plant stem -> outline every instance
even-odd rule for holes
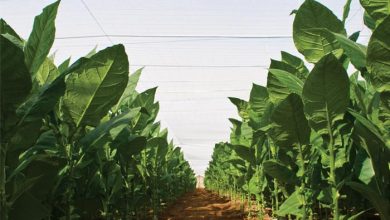
[[[338,194],[337,186],[335,174],[335,155],[333,143],[333,138],[331,138],[329,149],[330,151],[330,173],[329,180],[331,185],[332,193],[332,201],[334,220],[338,220],[339,218],[338,198],[339,197]]]
[[[305,178],[306,180],[305,176],[303,176],[301,180],[301,182],[300,193],[303,198],[303,208],[304,212],[303,213],[302,220],[306,220],[307,216],[307,207],[305,193],[305,189],[306,187]],[[305,175],[306,171],[305,166],[305,161],[304,161],[302,145],[300,143],[299,145],[299,158],[300,164],[302,171],[303,175]]]
[[[68,181],[70,182],[67,187],[66,194],[66,201],[67,205],[66,210],[66,220],[71,220],[72,212],[72,202],[74,190],[74,186],[73,182],[74,178],[73,179],[74,171],[74,165],[73,154],[74,146],[72,143],[70,146],[68,158],[69,173],[68,174]]]
[[[331,185],[332,195],[333,220],[339,220],[339,215],[338,196],[339,198],[338,192],[336,179],[335,168],[335,152],[334,145],[333,132],[332,130],[330,118],[328,114],[327,115],[327,126],[329,137],[329,146],[328,144],[329,152],[330,172],[329,177],[329,181]]]

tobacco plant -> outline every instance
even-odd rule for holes
[[[205,183],[207,188],[224,193],[232,190],[236,193],[246,195],[249,205],[254,196],[259,208],[258,215],[263,217],[265,208],[272,207],[272,215],[286,218],[309,219],[347,219],[366,218],[377,213],[381,219],[390,219],[390,155],[389,122],[390,108],[389,104],[390,38],[390,3],[361,0],[361,4],[365,10],[364,19],[366,25],[373,31],[367,46],[357,43],[359,32],[348,35],[345,29],[345,21],[348,16],[351,1],[347,1],[341,21],[325,6],[313,0],[306,0],[299,9],[294,11],[293,36],[294,43],[297,49],[313,67],[310,71],[304,60],[285,52],[281,52],[281,60],[272,60],[269,68],[266,87],[254,84],[248,101],[235,98],[229,98],[237,108],[240,120],[230,119],[233,125],[230,141],[226,143],[220,143],[215,146],[213,157],[206,172]],[[233,181],[238,184],[231,184],[231,179],[241,181]]]
[[[124,219],[157,218],[164,205],[195,187],[195,178],[193,172],[180,149],[167,139],[167,130],[161,130],[159,123],[155,120],[160,106],[155,101],[156,88],[139,93],[135,90],[142,68],[129,76],[129,61],[123,45],[118,44],[99,51],[93,51],[71,64],[69,58],[57,67],[49,53],[55,37],[55,20],[60,0],[44,8],[42,13],[35,18],[32,32],[27,41],[23,39],[1,18],[0,23],[1,125],[0,167],[0,218],[5,220],[10,219],[89,219],[97,218],[112,219]]]

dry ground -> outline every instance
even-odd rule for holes
[[[176,202],[169,207],[167,209],[163,215],[162,220],[204,220],[202,219],[211,220],[242,220],[246,219],[246,214],[240,210],[240,204],[229,200],[225,198],[222,198],[215,194],[203,189],[197,189],[196,191],[189,193],[185,195]]]

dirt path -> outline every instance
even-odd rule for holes
[[[199,220],[203,219],[212,220],[241,220],[245,219],[245,215],[240,210],[240,204],[232,202],[224,198],[222,198],[217,195],[203,189],[198,189],[195,191],[187,194],[180,199],[174,204],[169,207],[161,219],[164,220]]]

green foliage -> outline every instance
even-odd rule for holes
[[[26,44],[4,20],[0,19],[1,129],[0,162],[0,219],[96,219],[126,219],[155,218],[165,205],[196,186],[194,173],[185,159],[181,150],[168,140],[167,130],[161,130],[159,122],[155,122],[159,107],[155,100],[156,87],[141,93],[135,91],[142,69],[129,76],[129,65],[124,46],[120,44],[98,51],[94,50],[70,65],[70,58],[57,67],[52,58],[47,57],[55,37],[55,18],[60,1],[46,7],[40,15],[35,18],[33,29]]]
[[[323,5],[313,0],[306,0],[301,6],[296,13],[293,25],[293,37],[297,50],[304,55],[308,62],[317,63],[323,56],[331,52],[338,56],[342,53],[337,42],[334,37],[323,30],[328,30],[332,32],[345,35],[346,33],[343,23],[327,8]]]
[[[381,219],[389,219],[390,177],[389,99],[389,22],[388,1],[360,1],[366,11],[364,19],[366,24],[370,23],[373,33],[367,47],[356,42],[360,32],[353,33],[349,38],[343,26],[349,14],[350,0],[346,1],[342,21],[323,5],[313,0],[306,0],[296,12],[293,29],[295,46],[307,61],[315,64],[310,73],[304,62],[293,55],[283,52],[281,61],[271,60],[266,87],[253,84],[249,101],[229,98],[238,108],[240,119],[231,120],[233,124],[230,143],[220,143],[215,145],[214,152],[205,177],[206,188],[234,197],[246,197],[249,205],[255,197],[260,218],[264,213],[264,209],[270,207],[274,217],[305,219],[365,219],[377,213]],[[355,70],[348,68],[349,62],[354,66]]]

